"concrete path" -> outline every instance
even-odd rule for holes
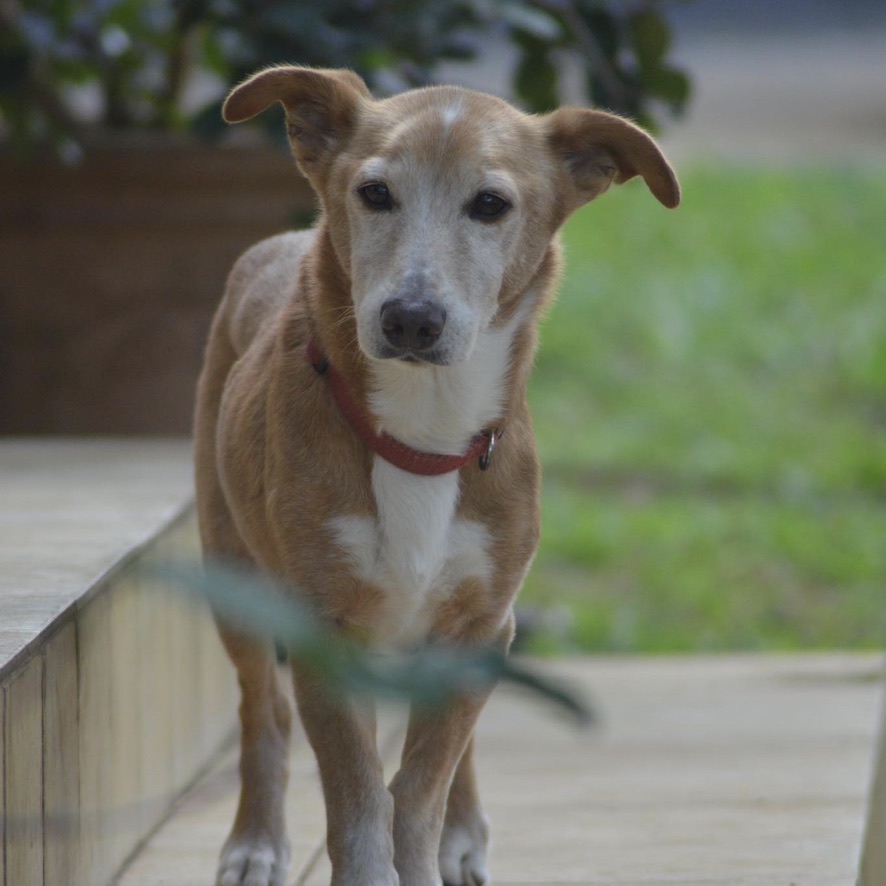
[[[680,165],[693,160],[715,163],[743,163],[791,166],[829,165],[847,168],[862,165],[883,165],[886,160],[886,27],[879,24],[866,31],[814,31],[773,35],[765,33],[734,35],[719,33],[707,38],[698,32],[677,37],[674,59],[690,73],[693,83],[693,98],[684,117],[666,124],[662,141],[670,157]]]
[[[881,658],[868,655],[806,655],[796,656],[589,659],[549,665],[589,695],[602,718],[600,727],[579,733],[538,704],[502,691],[495,696],[478,727],[481,783],[494,834],[491,868],[496,884],[646,886],[665,884],[688,886],[847,886],[855,881],[881,692]],[[121,876],[118,886],[203,886],[211,882],[217,854],[232,819],[237,789],[236,758],[232,751],[219,760]],[[314,763],[302,737],[295,742],[288,820],[295,855],[289,883],[325,886],[330,875],[323,845],[323,814]],[[395,763],[399,729],[389,722],[382,731],[388,763]]]

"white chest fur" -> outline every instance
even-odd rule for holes
[[[434,477],[414,476],[375,456],[371,478],[378,518],[345,516],[332,519],[331,528],[359,577],[385,591],[385,612],[375,638],[383,643],[405,644],[421,638],[428,631],[435,609],[468,577],[488,581],[491,577],[490,532],[482,523],[455,518],[460,492],[460,474],[456,472]],[[462,452],[473,435],[500,417],[514,333],[522,317],[502,328],[481,333],[471,359],[454,367],[415,367],[391,361],[377,367],[372,405],[386,432],[419,449],[447,454]]]
[[[402,646],[421,639],[428,631],[437,605],[448,597],[459,583],[470,576],[485,581],[491,577],[490,538],[487,528],[478,522],[454,518],[458,497],[459,473],[433,477],[418,477],[404,472],[376,456],[373,467],[373,487],[379,518],[351,516],[336,518],[332,521],[337,540],[352,561],[356,575],[386,592],[384,612],[376,628],[376,641]]]

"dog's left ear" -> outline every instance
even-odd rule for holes
[[[654,140],[643,130],[626,119],[606,112],[573,108],[563,108],[545,117],[548,141],[555,155],[565,167],[573,192],[567,198],[572,210],[602,193],[613,183],[620,184],[638,175],[642,177],[655,197],[666,207],[674,208],[680,203],[680,187],[674,172]]]
[[[362,78],[348,70],[326,70],[292,66],[276,66],[258,72],[233,89],[224,103],[222,112],[226,123],[236,123],[250,119],[277,102],[282,103],[286,113],[287,129],[295,158],[306,174],[320,161],[342,147],[351,133],[361,101],[371,99],[371,95]]]

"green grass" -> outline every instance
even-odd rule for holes
[[[606,195],[576,215],[565,230],[567,273],[558,303],[546,323],[530,393],[545,470],[543,544],[522,599],[527,604],[571,613],[565,644],[588,650],[660,651],[881,647],[886,645],[886,239],[886,171],[691,171],[684,176],[684,205],[674,213],[663,210],[638,182]]]

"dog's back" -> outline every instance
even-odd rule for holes
[[[298,295],[297,283],[303,259],[313,243],[315,235],[314,230],[281,233],[257,243],[243,254],[232,268],[218,313],[222,325],[213,331],[213,335],[223,335],[227,337],[238,357],[245,353],[259,333],[278,318],[281,310]],[[209,348],[214,345],[211,338]]]

